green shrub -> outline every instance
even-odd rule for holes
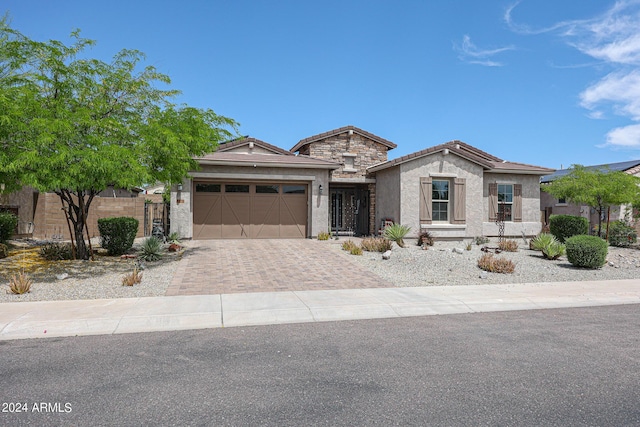
[[[634,227],[629,226],[623,221],[614,221],[609,224],[609,231],[608,236],[610,245],[620,247],[626,247],[637,242],[637,233]]]
[[[362,240],[361,247],[364,251],[375,252],[385,252],[392,249],[392,242],[386,238],[378,237],[370,237]]]
[[[566,239],[576,235],[584,235],[588,234],[589,228],[589,222],[587,218],[569,215],[550,215],[549,225],[550,231],[561,243],[564,243]]]
[[[112,217],[98,219],[98,227],[100,234],[102,248],[106,249],[109,255],[117,256],[126,253],[133,245],[134,240],[138,230],[139,220],[129,217]]]
[[[410,232],[410,227],[395,223],[391,225],[387,226],[384,230],[384,237],[388,239],[397,243],[399,247],[404,248],[404,243],[403,238]]]
[[[475,244],[479,246],[482,245],[486,244],[490,242],[489,238],[488,238],[484,236],[476,236],[474,240]]]
[[[146,261],[156,261],[160,259],[162,255],[162,242],[156,236],[152,236],[147,238],[142,242],[140,258]]]
[[[6,212],[0,212],[0,243],[6,243],[9,238],[14,234],[16,227],[18,223],[18,217],[12,213]]]
[[[567,258],[571,264],[580,267],[592,268],[593,269],[602,267],[605,264],[608,251],[608,245],[606,241],[597,236],[577,235],[567,239],[566,243],[566,248]]]
[[[532,239],[531,244],[531,248],[534,250],[541,251],[546,259],[553,260],[557,259],[565,254],[565,245],[557,240],[552,234],[546,233],[542,233]]]
[[[0,243],[0,259],[2,259],[8,257],[9,252],[8,247],[6,244]]]
[[[55,243],[47,243],[40,248],[40,254],[44,259],[49,261],[68,260],[72,259],[72,248],[70,243]]]
[[[332,235],[328,232],[319,232],[317,236],[317,239],[323,241],[329,240],[329,239],[331,236]]]
[[[363,255],[363,251],[361,247],[357,246],[355,246],[350,250],[350,254],[353,255]]]

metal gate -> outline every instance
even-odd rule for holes
[[[161,238],[168,235],[170,227],[169,220],[169,205],[165,203],[145,203],[144,224],[144,236],[155,236]]]

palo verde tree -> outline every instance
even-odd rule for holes
[[[5,17],[0,23],[0,170],[0,182],[4,183],[7,191],[27,185],[44,192],[53,191],[59,196],[68,219],[72,242],[76,246],[77,258],[88,259],[89,253],[86,246],[88,213],[94,197],[108,186],[130,188],[150,182],[178,183],[198,164],[193,158],[214,151],[219,142],[234,136],[237,124],[231,119],[217,115],[211,109],[200,109],[172,103],[171,99],[180,92],[168,88],[171,79],[151,66],[142,66],[144,55],[136,50],[122,50],[109,62],[81,57],[94,42],[80,37],[78,32],[73,33],[70,46],[55,40],[43,42],[31,40],[9,26]]]
[[[572,165],[571,172],[555,180],[549,184],[542,185],[541,189],[558,199],[565,198],[571,203],[587,205],[595,209],[599,215],[598,231],[602,229],[602,218],[611,206],[626,204],[637,204],[640,200],[640,178],[634,176],[621,171],[612,171],[605,169],[586,168],[581,165]],[[610,218],[607,214],[607,230]]]

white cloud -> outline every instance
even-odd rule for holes
[[[616,128],[608,132],[605,146],[612,146],[622,148],[640,149],[640,124],[636,124],[623,127]]]
[[[589,117],[600,119],[605,116],[604,110],[610,109],[613,114],[629,118],[635,122],[640,122],[640,57],[640,0],[618,0],[607,11],[591,19],[564,21],[542,28],[535,28],[514,22],[513,12],[520,2],[515,3],[506,9],[504,19],[512,31],[522,34],[556,33],[570,45],[586,55],[598,61],[599,65],[608,65],[614,70],[585,89],[580,95],[580,105],[590,111]],[[640,123],[612,129],[607,135],[606,146],[614,146],[640,149]]]
[[[479,49],[471,40],[470,36],[464,34],[461,46],[454,45],[454,48],[460,53],[459,58],[466,62],[486,66],[502,66],[503,64],[490,58],[505,51],[514,50],[514,46],[509,46],[492,49]]]

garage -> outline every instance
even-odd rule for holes
[[[304,183],[280,182],[227,182],[193,181],[193,239],[201,240],[212,239],[229,239],[248,238],[252,239],[269,238],[305,238],[307,234],[308,212],[308,185]]]

